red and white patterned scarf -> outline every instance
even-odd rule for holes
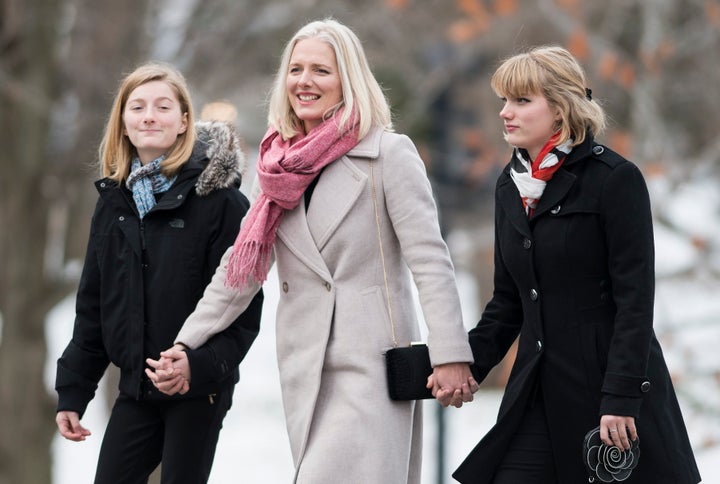
[[[519,192],[527,215],[531,217],[543,193],[547,183],[562,164],[565,158],[572,149],[572,138],[560,145],[555,145],[560,134],[554,134],[543,147],[537,157],[532,162],[528,161],[529,157],[528,153],[525,149],[515,148],[514,153],[513,165],[510,172],[511,177]]]
[[[338,130],[337,121],[342,111],[338,111],[334,116],[313,129],[306,135],[299,134],[289,140],[284,140],[275,129],[269,128],[262,141],[256,169],[261,192],[251,207],[236,239],[227,269],[226,284],[231,287],[241,288],[247,286],[249,276],[262,285],[269,270],[271,250],[275,241],[276,232],[285,211],[293,209],[299,204],[306,189],[325,166],[344,155],[358,143],[358,124],[350,122],[343,131]]]

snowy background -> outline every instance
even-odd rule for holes
[[[675,187],[662,178],[649,180],[656,222],[657,283],[655,328],[673,377],[704,483],[720,484],[720,321],[720,192],[716,180],[698,176],[696,180]],[[261,332],[241,367],[241,380],[235,390],[233,406],[225,419],[210,480],[210,484],[270,484],[291,482],[293,470],[284,424],[274,347],[274,313],[278,297],[276,273],[272,271],[265,287],[266,294]],[[480,390],[474,402],[459,409],[440,409],[434,401],[425,401],[424,484],[437,484],[437,413],[444,414],[446,443],[445,483],[452,483],[451,473],[495,421],[501,394],[498,390]],[[106,405],[97,397],[90,405],[82,423],[94,433],[86,442],[74,443],[56,436],[53,445],[53,484],[90,484],[93,480],[95,464],[107,418]],[[62,301],[49,315],[47,322],[48,350],[46,377],[48,388],[52,392],[56,360],[71,337],[74,314],[74,295]],[[481,311],[474,299],[477,292],[472,277],[459,270],[458,277],[467,328],[476,322]],[[465,243],[452,243],[465,238],[461,232],[448,237],[455,258]]]

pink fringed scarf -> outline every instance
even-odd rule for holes
[[[270,257],[277,230],[285,210],[291,210],[299,204],[306,189],[324,167],[345,154],[358,143],[358,123],[350,123],[344,131],[338,130],[337,121],[339,113],[313,129],[306,135],[298,135],[285,141],[275,129],[269,128],[262,141],[256,169],[261,192],[251,207],[236,239],[227,269],[226,284],[231,287],[241,288],[247,286],[249,276],[262,285],[269,271]]]

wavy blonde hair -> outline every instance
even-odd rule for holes
[[[590,99],[586,92],[587,80],[584,70],[573,56],[564,48],[557,46],[540,46],[508,58],[502,62],[491,78],[491,87],[498,96],[506,98],[517,98],[532,94],[544,96],[551,108],[558,108],[561,117],[558,129],[560,133],[558,145],[573,139],[573,146],[581,144],[584,140],[588,131],[594,136],[600,134],[606,127],[606,117],[603,109],[597,102]]]
[[[164,81],[175,94],[180,105],[181,112],[187,116],[187,129],[177,137],[176,141],[170,148],[161,164],[162,172],[167,176],[172,176],[187,162],[192,152],[195,141],[194,116],[189,90],[185,79],[180,72],[169,64],[153,62],[140,65],[122,80],[113,103],[98,152],[102,175],[121,183],[127,179],[133,157],[136,156],[136,150],[125,133],[123,118],[126,103],[130,95],[137,87],[153,81]]]
[[[341,81],[342,101],[325,113],[324,119],[332,117],[342,106],[346,107],[337,124],[341,132],[350,120],[353,112],[357,115],[359,123],[359,138],[362,139],[374,125],[380,126],[389,131],[393,129],[389,104],[382,89],[372,73],[362,45],[355,33],[348,27],[331,18],[326,19],[312,22],[299,29],[285,47],[269,98],[268,123],[280,133],[284,139],[290,139],[303,130],[301,121],[295,114],[289,101],[286,84],[291,55],[295,46],[300,40],[316,38],[328,43],[334,52]]]

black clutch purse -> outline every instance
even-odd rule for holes
[[[583,461],[589,474],[588,483],[599,482],[608,483],[625,481],[629,477],[639,461],[640,452],[639,445],[639,438],[634,441],[630,441],[631,447],[627,452],[616,446],[609,446],[600,441],[600,430],[597,426],[586,434],[583,445]]]
[[[414,344],[410,346],[393,348],[385,353],[389,395],[392,400],[413,400],[433,398],[431,390],[426,387],[428,377],[433,371],[430,363],[428,347],[424,344]]]

